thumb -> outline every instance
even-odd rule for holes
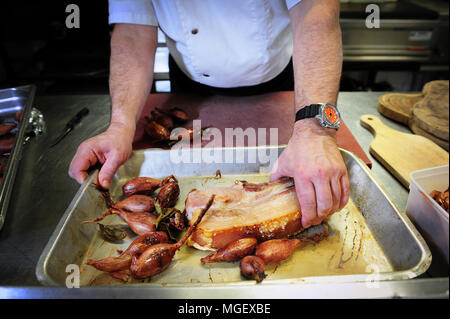
[[[105,162],[100,170],[98,177],[98,180],[100,184],[103,188],[107,189],[111,186],[110,185],[115,173],[119,167],[122,163],[119,159],[119,157],[115,154],[111,154],[111,155],[107,157]]]

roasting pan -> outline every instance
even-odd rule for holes
[[[96,224],[80,224],[85,220],[91,219],[102,214],[106,208],[103,198],[91,184],[97,180],[97,172],[92,173],[80,188],[61,219],[40,257],[36,270],[37,279],[44,285],[64,286],[68,275],[74,270],[67,265],[75,265],[79,270],[80,286],[97,286],[122,285],[139,287],[143,285],[162,289],[172,287],[207,289],[214,287],[226,287],[233,289],[245,285],[252,285],[256,288],[270,284],[297,285],[312,283],[367,282],[410,279],[425,273],[431,262],[431,254],[425,242],[404,213],[400,213],[366,165],[352,153],[341,149],[350,176],[351,190],[350,202],[343,210],[335,214],[327,221],[331,230],[330,237],[317,244],[306,244],[296,250],[289,260],[266,268],[267,277],[260,285],[240,277],[239,263],[222,263],[202,265],[199,259],[209,254],[184,245],[177,253],[171,265],[163,272],[149,279],[125,283],[86,265],[86,259],[98,259],[118,255],[117,250],[124,250],[134,238],[127,238],[121,244],[112,244],[101,239]],[[142,150],[133,152],[131,158],[117,171],[111,187],[111,193],[115,201],[121,198],[121,187],[127,180],[139,176],[161,177],[173,174],[179,179],[181,192],[177,207],[183,210],[186,194],[193,188],[202,188],[229,185],[236,179],[254,182],[268,181],[270,166],[262,163],[257,154],[276,152],[277,157],[284,147],[257,147],[253,148],[220,148],[222,159],[232,159],[232,163],[223,164],[199,162],[174,164],[167,150]],[[121,219],[115,215],[105,218],[103,224],[122,224]],[[219,168],[222,179],[211,178]],[[211,154],[212,149],[201,149],[202,154]],[[196,156],[191,152],[190,159]]]
[[[36,88],[34,85],[27,85],[13,88],[4,89],[0,90],[0,120],[6,122],[14,120],[17,112],[22,111],[22,117],[15,131],[15,137],[14,145],[10,153],[3,179],[0,183],[0,229],[2,229],[5,220],[14,183],[17,171],[21,157],[24,140],[34,100]]]

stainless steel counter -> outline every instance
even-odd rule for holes
[[[35,275],[35,268],[40,255],[57,224],[79,187],[66,173],[71,159],[81,141],[102,131],[106,128],[109,118],[110,101],[108,96],[88,95],[76,96],[59,96],[37,97],[35,106],[41,110],[45,117],[48,128],[45,134],[32,140],[24,147],[23,154],[16,179],[7,218],[3,229],[0,233],[0,298],[27,297],[114,297],[174,297],[209,298],[220,295],[225,298],[250,298],[255,297],[248,288],[242,289],[241,295],[227,295],[227,289],[216,289],[206,295],[201,295],[192,290],[186,291],[164,288],[162,292],[145,287],[89,288],[75,289],[40,287]],[[270,298],[283,297],[299,298],[304,297],[402,297],[448,297],[449,277],[429,279],[425,278],[411,280],[404,282],[381,282],[377,288],[362,284],[353,286],[345,283],[331,286],[320,284],[309,285],[304,289],[292,291],[288,289],[281,289],[279,294],[272,293],[276,286],[261,289],[261,296]],[[338,101],[344,120],[368,155],[369,144],[373,138],[369,131],[359,126],[359,116],[369,113],[377,114],[376,106],[379,93],[342,93]],[[408,191],[372,157],[373,171],[390,196],[401,210],[405,210]],[[59,144],[50,150],[48,146],[56,135],[62,130],[66,122],[83,107],[89,107],[90,113],[76,129]],[[382,120],[392,127],[404,131],[409,130],[388,120]]]

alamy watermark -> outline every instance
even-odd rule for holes
[[[170,158],[171,162],[176,164],[185,163],[214,163],[218,164],[227,163],[257,163],[266,166],[272,166],[276,161],[279,155],[277,147],[278,145],[278,128],[248,128],[244,129],[239,127],[235,128],[225,128],[223,132],[217,128],[211,127],[202,131],[201,120],[194,120],[192,129],[189,131],[185,128],[177,128],[171,131],[170,140],[180,141],[171,147],[170,154]],[[194,134],[192,138],[190,131],[194,132],[203,132],[203,134]],[[275,147],[263,147],[267,145]]]
[[[67,274],[65,283],[67,288],[80,288],[80,270],[78,265],[74,264],[68,264],[65,270]]]
[[[378,29],[381,27],[380,24],[380,7],[376,4],[368,4],[366,7],[366,13],[370,13],[369,14],[366,18],[365,24],[368,29],[372,29],[374,28]]]
[[[65,23],[66,27],[70,29],[75,28],[80,28],[80,9],[78,5],[74,4],[70,4],[66,6],[65,11],[65,12],[70,14],[66,17]]]

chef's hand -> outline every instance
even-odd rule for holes
[[[336,143],[336,131],[332,129],[327,129],[320,126],[315,119],[307,119],[296,123],[293,134],[287,146],[275,164],[272,171],[271,180],[275,180],[285,176],[294,178],[295,186],[302,211],[302,223],[304,227],[319,224],[331,214],[343,208],[348,203],[350,187],[346,167]]]
[[[108,189],[116,171],[130,156],[132,149],[132,143],[134,135],[134,128],[120,125],[111,125],[106,131],[83,142],[79,147],[70,165],[69,171],[69,175],[81,184],[88,176],[87,172],[89,168],[98,163],[102,164],[98,177],[98,181],[102,187]]]

